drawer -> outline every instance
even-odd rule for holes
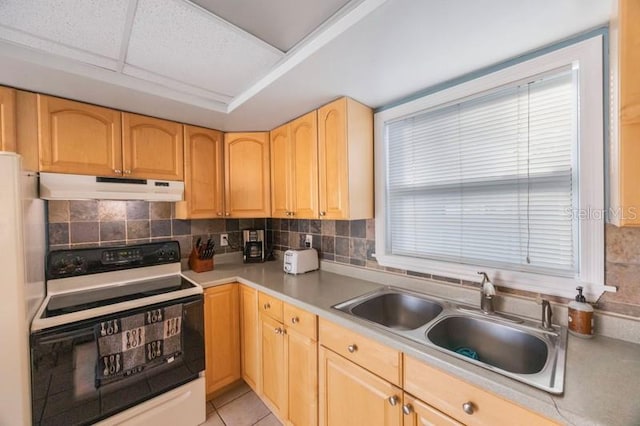
[[[283,302],[275,297],[260,292],[258,297],[258,301],[259,311],[280,322],[283,322]]]
[[[453,418],[469,426],[482,425],[513,425],[514,419],[518,419],[517,425],[555,425],[552,421],[515,404],[449,375],[414,358],[404,355],[404,390]],[[470,415],[464,411],[463,404],[471,403],[473,411]]]
[[[319,338],[321,344],[348,359],[396,385],[401,387],[402,373],[402,354],[401,352],[364,337],[359,334],[320,318],[319,323]]]
[[[283,308],[284,314],[283,324],[289,329],[295,330],[303,335],[317,341],[317,319],[316,315],[299,308],[290,305],[285,303]]]

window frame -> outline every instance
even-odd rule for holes
[[[375,114],[374,123],[376,188],[376,259],[381,266],[445,276],[468,281],[478,281],[477,271],[486,271],[496,285],[538,293],[573,298],[576,285],[582,285],[589,300],[595,300],[605,291],[613,289],[604,285],[604,224],[605,220],[604,115],[603,37],[599,35],[549,52],[484,75],[381,111]],[[579,270],[574,277],[566,278],[527,272],[494,268],[486,266],[448,262],[394,255],[387,253],[387,189],[385,123],[424,110],[445,104],[556,69],[568,66],[577,70],[579,83],[579,104],[580,118],[578,126],[578,170],[589,171],[578,173],[578,210],[573,212],[578,221],[579,246],[577,251]]]

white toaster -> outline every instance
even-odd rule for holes
[[[284,252],[284,263],[283,267],[285,273],[294,274],[301,274],[319,269],[318,252],[312,248],[306,248],[304,249],[290,249]]]

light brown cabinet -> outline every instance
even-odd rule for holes
[[[240,357],[240,338],[239,289],[236,283],[207,288],[204,293],[205,299],[205,350],[206,368],[205,372],[206,388],[206,394],[210,395],[241,378]]]
[[[37,94],[39,155],[41,171],[63,173],[173,180],[183,180],[183,145],[182,124],[105,108],[78,102]]]
[[[613,142],[617,147],[617,155],[613,155],[612,173],[618,173],[613,181],[618,183],[617,187],[612,188],[612,199],[614,206],[621,208],[612,219],[619,226],[640,226],[640,186],[638,182],[640,178],[640,170],[637,166],[640,156],[640,80],[638,76],[640,72],[640,27],[638,23],[640,19],[640,3],[636,0],[619,0],[618,7],[618,63],[617,63],[619,82],[618,90],[619,102],[618,129],[618,140]]]
[[[400,426],[402,422],[402,390],[350,361],[324,347],[319,348],[319,425],[324,426],[342,426],[361,425]]]
[[[248,218],[269,217],[271,213],[270,198],[269,134],[265,132],[254,132],[250,133],[226,133],[224,146],[225,170],[225,217]]]
[[[272,217],[284,218],[291,217],[302,219],[312,219],[318,217],[318,174],[317,113],[314,111],[275,129],[270,132],[271,148],[271,189]]]
[[[262,397],[276,416],[282,419],[286,418],[287,410],[287,401],[284,333],[282,323],[264,314],[260,315],[261,333],[262,365]]]
[[[261,361],[260,328],[258,308],[258,294],[257,290],[241,284],[239,288],[240,294],[240,314],[241,346],[241,362],[242,378],[256,393],[261,394]]]
[[[11,88],[0,86],[0,151],[10,151],[14,152],[17,150],[16,139],[16,90]]]
[[[342,98],[320,108],[318,112],[319,203],[320,217],[324,219],[358,219],[373,218],[374,213],[373,170],[373,115],[371,109],[349,98]]]
[[[223,133],[215,130],[186,125],[184,125],[184,176],[185,188],[184,201],[176,203],[176,217],[184,219],[222,218],[224,214],[224,196]]]
[[[463,424],[457,421],[437,410],[420,400],[410,395],[405,393],[403,400],[403,412],[404,416],[403,423],[404,426],[463,426]]]
[[[154,179],[173,180],[183,180],[184,175],[183,170],[183,125],[179,123],[130,113],[122,113],[123,139],[123,175],[127,176]]]

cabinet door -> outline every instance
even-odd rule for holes
[[[130,113],[122,113],[123,127],[123,172],[126,177],[173,180],[183,180],[183,124]]]
[[[317,426],[318,393],[317,380],[317,342],[292,328],[287,326],[286,339],[287,375],[288,409],[287,424],[299,426]]]
[[[269,217],[271,213],[270,198],[269,134],[265,132],[257,132],[253,133],[225,133],[225,216],[245,218]]]
[[[261,361],[260,334],[258,312],[258,293],[255,289],[242,285],[240,287],[241,330],[242,350],[241,358],[242,370],[242,376],[246,383],[259,394],[261,393],[260,377],[261,375]]]
[[[408,394],[405,394],[403,406],[404,416],[403,426],[463,426],[462,424],[425,403],[415,398]]]
[[[273,412],[280,418],[285,418],[287,411],[286,367],[285,360],[284,327],[281,323],[265,315],[260,315],[261,328],[262,372],[262,396]]]
[[[313,219],[318,217],[318,148],[317,125],[317,113],[314,111],[299,118],[290,123],[290,154],[292,158],[291,165],[290,191],[291,195],[291,207],[294,217],[300,219]]]
[[[16,91],[13,89],[6,87],[0,87],[0,151],[10,151],[15,152],[17,148],[16,143]]]
[[[225,386],[241,379],[240,362],[239,308],[238,291],[237,284],[233,283],[216,287],[205,289],[205,322],[206,392],[209,395]]]
[[[271,197],[272,217],[283,218],[289,217],[291,212],[290,193],[291,161],[290,148],[289,125],[287,124],[275,129],[270,132],[271,178]]]
[[[402,421],[401,403],[402,391],[395,386],[329,350],[321,347],[319,351],[319,421],[322,426],[382,425],[387,426],[399,426]]]
[[[121,113],[114,110],[48,96],[38,95],[39,150],[40,164],[40,171],[79,174],[84,174],[104,176],[121,176],[122,164]]]
[[[180,218],[191,218],[195,219],[210,218],[221,218],[223,214],[223,177],[224,173],[223,158],[223,133],[215,130],[185,125],[184,129],[185,183],[185,201],[176,204],[176,216]]]
[[[320,216],[325,219],[341,219],[349,217],[348,206],[349,197],[347,135],[347,101],[345,97],[322,107],[318,110],[319,183],[319,200]]]

